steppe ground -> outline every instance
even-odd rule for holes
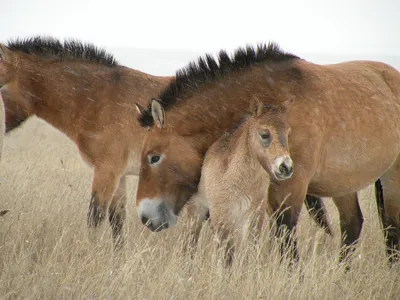
[[[126,227],[127,243],[123,253],[114,253],[108,227],[104,226],[97,244],[89,239],[86,221],[92,172],[81,160],[74,144],[52,127],[35,118],[30,120],[21,128],[7,136],[0,169],[0,210],[11,210],[4,216],[0,217],[0,299],[275,299],[398,299],[400,295],[400,267],[388,269],[386,265],[383,238],[377,216],[377,211],[371,187],[360,193],[362,209],[365,219],[361,240],[349,272],[345,273],[344,268],[337,263],[339,248],[339,231],[337,210],[326,198],[330,221],[334,230],[334,237],[329,237],[312,222],[303,210],[299,227],[299,242],[301,261],[297,269],[289,270],[286,263],[280,263],[277,244],[267,230],[263,243],[256,245],[248,244],[239,251],[231,270],[224,269],[221,263],[221,251],[217,251],[211,232],[207,226],[203,230],[199,246],[193,257],[182,251],[182,242],[185,238],[185,226],[183,222],[170,230],[159,233],[151,233],[138,222],[134,206],[134,201],[137,178],[131,177],[128,182],[128,215]]]

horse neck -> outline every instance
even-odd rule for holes
[[[109,74],[118,68],[109,68],[89,63],[82,62],[60,61],[55,62],[45,61],[34,61],[21,67],[18,73],[18,88],[19,92],[25,99],[29,99],[30,105],[33,109],[33,113],[50,124],[63,132],[73,139],[78,135],[75,124],[80,118],[84,114],[91,110],[90,106],[99,105],[98,99],[94,99],[98,93],[98,89],[103,85],[109,84]]]
[[[241,169],[241,172],[247,173],[244,175],[251,175],[254,171],[259,169],[260,165],[251,147],[250,129],[249,122],[245,122],[241,127],[231,134],[229,147],[230,149],[230,154],[232,157],[232,162]]]
[[[204,153],[224,132],[228,131],[247,114],[247,109],[251,100],[256,96],[261,100],[268,98],[269,102],[273,102],[275,98],[271,96],[274,92],[270,86],[266,84],[263,75],[264,70],[253,68],[246,72],[232,75],[217,82],[207,84],[192,96],[183,101],[166,111],[167,126],[182,136],[195,137],[199,151]]]
[[[269,176],[258,160],[251,146],[251,130],[248,122],[247,122],[230,136],[231,139],[227,150],[230,160],[229,168],[231,168],[231,172],[227,173],[236,175],[230,180],[234,180],[236,185],[241,187],[242,190],[253,200],[251,204],[257,206],[261,201],[265,199],[268,188],[269,180]],[[237,176],[239,171],[241,175]]]

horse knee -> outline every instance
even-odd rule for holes
[[[100,203],[97,194],[94,192],[92,195],[87,216],[87,222],[89,227],[98,227],[103,221],[106,215],[107,211],[106,207]]]

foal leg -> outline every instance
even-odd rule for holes
[[[333,200],[338,210],[340,218],[341,235],[342,237],[341,244],[340,263],[347,257],[350,252],[354,250],[354,246],[357,242],[359,238],[363,223],[364,219],[359,205],[357,193],[353,193],[340,197],[334,197]]]
[[[319,197],[312,196],[307,194],[304,202],[307,208],[308,213],[309,213],[312,218],[320,228],[324,229],[327,234],[332,236],[332,232],[327,219],[327,216],[325,207],[323,203]]]
[[[399,158],[386,173],[381,177],[381,181],[384,192],[384,208],[381,212],[383,227],[386,234],[386,239],[387,253],[389,257],[389,263],[391,264],[399,260],[399,244],[400,226],[399,222],[400,212],[400,171]]]
[[[112,229],[112,233],[114,244],[117,248],[121,248],[124,243],[124,239],[122,233],[123,226],[126,218],[126,207],[125,209],[127,199],[126,192],[126,175],[124,175],[120,178],[118,186],[114,194],[108,211],[109,215],[108,214],[110,224]]]
[[[194,194],[185,207],[185,211],[190,223],[189,238],[185,248],[189,246],[191,249],[196,248],[200,234],[204,221],[210,218],[210,214],[208,204],[203,197],[198,194]]]

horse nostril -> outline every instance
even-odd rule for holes
[[[150,219],[144,216],[141,216],[141,222],[145,225],[147,225],[147,223],[149,220]]]
[[[285,165],[287,164],[282,163],[279,167],[279,171],[283,174],[288,174],[289,172],[289,168]]]

